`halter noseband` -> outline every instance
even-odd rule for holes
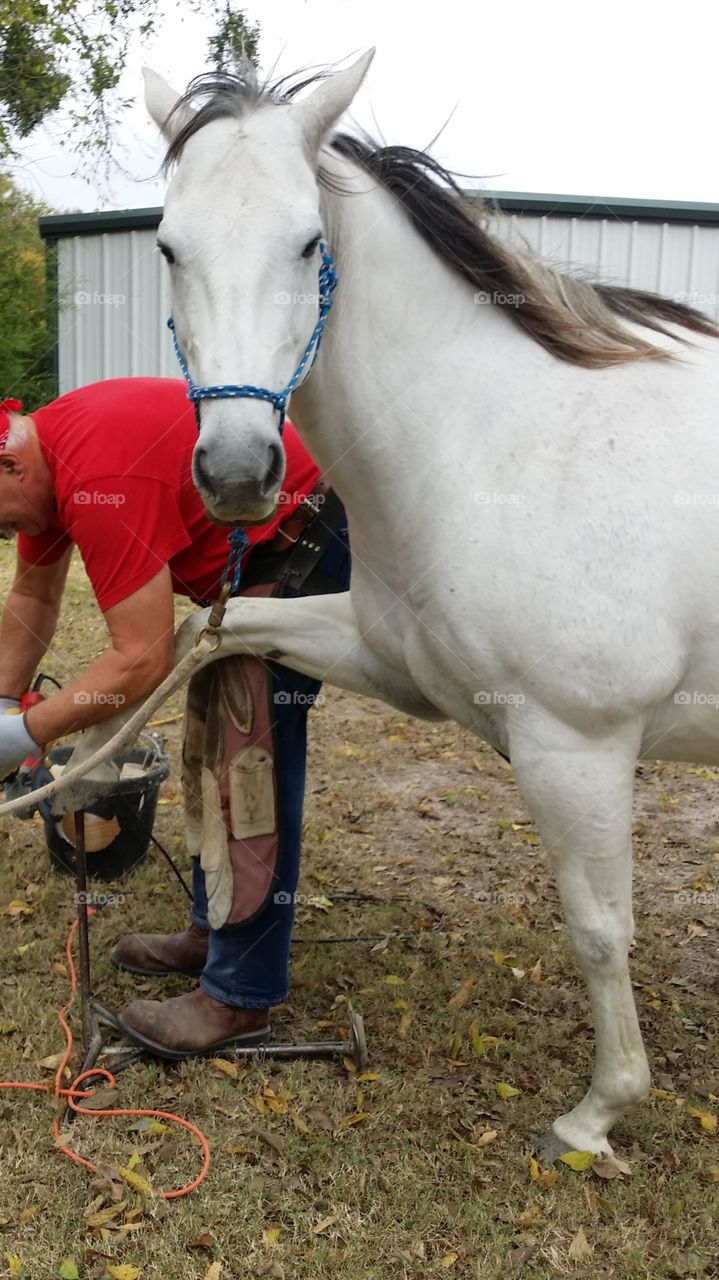
[[[167,324],[171,331],[175,352],[187,385],[187,397],[194,403],[199,431],[199,402],[205,399],[244,398],[266,400],[279,414],[279,429],[283,430],[287,403],[291,394],[310,372],[318,352],[326,318],[331,308],[338,277],[332,257],[324,241],[320,241],[321,263],[319,274],[319,317],[295,373],[282,391],[276,392],[249,384],[225,384],[200,387],[193,381],[178,342],[173,317],[169,317]]]

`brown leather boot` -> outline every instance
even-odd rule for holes
[[[201,1056],[234,1046],[252,1046],[267,1042],[270,1034],[268,1010],[234,1008],[223,1004],[207,995],[200,987],[193,991],[164,1001],[135,1000],[118,1017],[116,1026],[129,1040],[156,1056],[172,1060]]]
[[[206,963],[208,948],[208,932],[191,923],[188,929],[170,934],[129,934],[119,940],[110,955],[110,959],[115,967],[142,976],[163,976],[175,974],[200,975]]]

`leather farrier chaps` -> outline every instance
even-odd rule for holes
[[[241,927],[261,913],[276,886],[279,842],[272,668],[266,661],[248,654],[218,660],[195,675],[188,686],[184,732],[182,779],[188,847],[192,856],[199,856],[205,876],[209,925],[214,929]],[[322,594],[342,589],[317,568],[343,515],[340,502],[323,481],[283,523],[272,542],[252,552],[239,595],[249,597]]]

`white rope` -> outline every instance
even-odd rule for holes
[[[114,758],[125,744],[136,737],[154,711],[182,684],[192,676],[194,670],[217,648],[217,636],[206,632],[200,634],[195,644],[175,668],[108,742],[104,743],[93,756],[70,769],[65,769],[61,777],[25,795],[0,805],[0,818],[22,811],[26,812],[30,803],[34,805],[58,794],[85,777],[96,767]]]

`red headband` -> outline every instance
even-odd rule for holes
[[[4,449],[6,445],[10,430],[9,413],[14,412],[20,412],[23,407],[22,401],[10,398],[0,401],[0,450]]]

